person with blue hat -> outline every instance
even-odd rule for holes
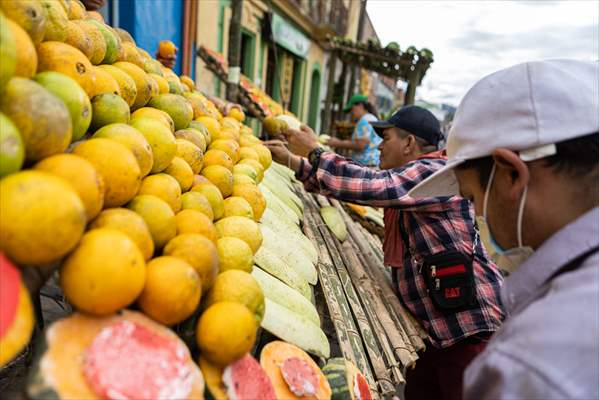
[[[354,161],[366,166],[377,167],[379,164],[379,153],[378,146],[382,139],[376,135],[373,128],[370,123],[377,120],[377,113],[374,107],[369,101],[367,96],[358,94],[352,96],[343,110],[344,113],[351,113],[352,120],[357,122],[350,140],[342,140],[335,138],[329,139],[326,144],[333,148],[351,150],[351,157]]]
[[[459,196],[433,196],[417,200],[407,195],[409,190],[445,166],[448,158],[437,149],[442,136],[439,122],[429,110],[415,106],[406,106],[395,113],[388,121],[371,122],[373,129],[380,138],[380,170],[364,166],[319,147],[314,134],[308,126],[285,132],[287,147],[279,141],[264,142],[270,149],[274,160],[292,167],[307,190],[344,201],[384,208],[385,235],[383,246],[385,264],[391,267],[399,298],[404,305],[421,324],[428,334],[428,349],[421,354],[414,369],[407,370],[405,394],[407,399],[442,399],[461,400],[463,372],[472,359],[483,350],[490,336],[499,328],[504,316],[500,298],[500,289],[503,277],[499,269],[490,259],[483,245],[476,225],[474,208],[468,200]]]

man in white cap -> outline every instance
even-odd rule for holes
[[[465,96],[458,109],[447,143],[448,164],[408,193],[415,198],[459,194],[475,202],[476,213],[486,219],[495,249],[511,262],[512,272],[501,289],[501,296],[509,316],[484,350],[467,369],[464,379],[465,399],[500,399],[504,398],[549,399],[599,399],[599,63],[568,60],[553,60],[521,64],[492,74],[479,81]]]

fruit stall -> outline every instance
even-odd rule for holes
[[[273,162],[269,150],[244,122],[246,117],[238,108],[220,107],[196,89],[191,77],[177,75],[146,53],[125,30],[108,26],[99,14],[87,12],[78,0],[1,0],[0,9],[0,285],[0,390],[14,398],[98,399],[103,398],[270,399],[374,399],[390,397],[404,381],[402,372],[416,361],[416,352],[423,348],[422,331],[400,305],[382,262],[381,244],[375,229],[383,224],[377,210],[332,201],[305,192],[288,168]]]

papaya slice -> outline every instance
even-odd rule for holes
[[[23,283],[20,272],[17,267],[10,262],[2,252],[0,252],[0,362],[0,368],[11,360],[26,346],[30,339],[34,324],[32,304],[28,292]]]
[[[261,352],[260,363],[273,384],[278,399],[287,399],[291,400],[300,399],[331,399],[332,390],[327,379],[318,366],[309,355],[297,346],[281,341],[273,341],[265,346]]]
[[[271,381],[259,363],[251,356],[251,355],[247,354],[245,356],[226,367],[223,373],[222,380],[227,390],[227,395],[230,400],[258,399],[265,400],[276,400],[275,390]]]
[[[102,318],[76,313],[51,325],[45,335],[46,346],[39,360],[28,389],[30,398],[41,398],[45,396],[62,399],[72,398],[99,399],[128,398],[158,398],[203,399],[204,381],[200,370],[192,360],[184,343],[169,329],[154,322],[139,312],[125,310],[118,314]]]

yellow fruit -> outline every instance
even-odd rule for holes
[[[249,126],[245,125],[242,124],[240,128],[240,135],[253,135],[253,130]]]
[[[179,139],[184,139],[189,141],[195,145],[203,152],[205,152],[207,146],[206,141],[204,135],[200,132],[194,129],[183,129],[175,132],[175,137]]]
[[[79,24],[74,21],[68,21],[66,26],[67,32],[67,37],[65,42],[81,51],[87,58],[91,60],[94,55],[96,48],[91,38],[85,30]]]
[[[177,229],[179,235],[186,233],[194,233],[202,235],[216,243],[218,236],[217,232],[210,218],[201,212],[193,209],[187,209],[181,211],[176,215]]]
[[[242,197],[235,196],[231,196],[224,200],[224,217],[235,216],[241,216],[253,219],[253,210],[250,204]]]
[[[240,148],[236,141],[231,140],[221,139],[216,140],[212,141],[209,147],[210,150],[219,150],[223,151],[229,155],[232,160],[234,165],[239,159],[239,154]]]
[[[105,56],[106,52],[106,43],[104,38],[101,32],[97,26],[87,23],[83,20],[73,20],[72,23],[82,29],[83,31],[90,40],[91,44],[90,54],[88,54],[83,51],[88,57],[90,61],[93,65],[97,65],[101,63]]]
[[[138,163],[132,152],[125,146],[115,141],[102,138],[96,138],[81,142],[75,146],[72,153],[82,157],[89,161],[103,178],[105,185],[105,189],[104,206],[108,208],[121,206],[134,197],[138,190],[141,180],[141,175]]]
[[[152,256],[154,252],[154,244],[148,226],[142,217],[136,213],[128,209],[122,208],[111,208],[103,211],[91,222],[90,229],[107,228],[118,230],[127,235],[137,246],[141,252],[144,260],[149,260]]]
[[[233,302],[218,302],[209,307],[201,316],[196,327],[196,340],[204,358],[220,367],[224,367],[248,353],[253,347],[256,337],[257,324],[253,315],[244,305]]]
[[[147,74],[147,78],[150,85],[151,91],[151,97],[154,97],[160,94],[160,89],[156,80],[149,74]]]
[[[125,234],[117,230],[108,228],[93,229],[83,236],[78,246],[69,256],[62,265],[60,272],[60,286],[69,302],[78,309],[94,315],[107,315],[117,311],[132,303],[140,294],[144,285],[146,274],[146,267],[142,254],[134,242]]]
[[[86,16],[86,12],[85,8],[81,2],[77,1],[71,1],[70,4],[71,5],[70,10],[68,14],[68,18],[71,20],[77,20],[84,19]]]
[[[108,64],[112,64],[116,62],[119,54],[122,50],[120,39],[116,33],[109,26],[104,23],[91,19],[85,19],[84,22],[91,25],[95,25],[101,33],[104,39],[106,46],[106,52],[104,57],[101,63]]]
[[[225,128],[221,129],[218,135],[214,136],[212,140],[219,140],[217,139],[226,140],[230,140],[235,142],[239,142],[240,136],[238,132],[228,127]]]
[[[111,93],[103,93],[93,97],[91,102],[92,108],[92,118],[90,127],[93,132],[107,125],[119,123],[124,124],[128,124],[130,120],[130,112],[129,107],[125,100],[118,95]]]
[[[252,146],[252,147],[257,153],[259,157],[259,161],[262,166],[263,166],[264,170],[267,170],[270,166],[272,162],[272,156],[270,150],[265,146],[261,144],[257,144]]]
[[[256,183],[253,179],[246,175],[234,172],[233,175],[233,179],[234,185],[245,184],[255,185]]]
[[[143,179],[139,191],[139,195],[153,195],[162,199],[169,205],[174,213],[177,213],[181,208],[181,189],[176,179],[169,175],[164,173],[157,174],[148,176]]]
[[[99,12],[95,11],[87,11],[86,14],[86,18],[89,19],[93,19],[99,22],[105,23],[103,16]]]
[[[117,82],[112,75],[111,75],[105,70],[96,66],[91,66],[96,76],[96,85],[94,89],[94,92],[92,97],[101,94],[106,93],[110,93],[121,96],[120,88]]]
[[[265,302],[264,295],[260,286],[250,273],[239,269],[230,269],[219,274],[207,295],[205,304],[208,307],[216,303],[229,301],[241,304],[247,307],[249,311],[253,313],[259,325],[264,315],[265,307]]]
[[[262,235],[257,223],[253,220],[249,218],[237,216],[233,216],[224,218],[216,222],[215,226],[220,237],[230,236],[238,238],[245,241],[251,248],[254,254],[258,250],[262,243]]]
[[[110,74],[114,78],[118,85],[120,90],[120,95],[127,103],[130,107],[134,104],[137,94],[137,88],[135,82],[128,74],[112,65],[100,65],[99,67]]]
[[[259,188],[255,185],[243,184],[233,186],[233,196],[238,196],[243,198],[250,204],[252,208],[255,221],[260,221],[266,207],[266,202]]]
[[[91,64],[87,58],[81,51],[70,45],[60,42],[50,41],[41,43],[37,48],[38,56],[38,72],[49,71],[53,71],[60,72],[74,79],[83,89],[90,97],[94,93],[95,79],[95,75]]]
[[[34,44],[37,44],[41,42],[44,36],[46,28],[46,14],[40,1],[34,0],[21,0],[17,1],[9,0],[0,0],[0,8],[6,17],[20,25],[29,35]]]
[[[68,109],[71,119],[73,131],[72,132],[72,141],[76,141],[82,138],[87,131],[90,125],[92,117],[92,107],[88,96],[78,83],[71,78],[61,73],[51,71],[47,71],[38,74],[34,77],[35,81],[43,86],[57,97],[61,99]]]
[[[135,42],[132,36],[125,30],[121,28],[115,27],[113,29],[120,39],[123,44],[129,42],[127,43],[131,43],[135,45]]]
[[[176,179],[180,186],[182,193],[190,189],[193,183],[193,178],[194,174],[190,167],[185,160],[179,157],[174,157],[171,163],[163,172],[171,176]]]
[[[204,167],[215,165],[219,165],[224,167],[229,170],[233,170],[233,165],[234,165],[233,161],[229,155],[225,152],[221,150],[215,149],[209,149],[204,155]]]
[[[17,55],[16,42],[8,25],[8,20],[0,11],[0,59],[3,61],[0,64],[0,92],[2,91],[7,83],[14,75],[16,69]]]
[[[166,58],[172,57],[176,56],[177,52],[177,48],[173,42],[169,40],[163,40],[159,42],[159,47],[158,51],[161,57]]]
[[[233,107],[229,112],[228,116],[233,118],[240,122],[243,122],[245,119],[245,115],[242,111],[235,107]]]
[[[198,121],[202,123],[208,130],[208,131],[213,139],[219,134],[221,127],[220,123],[214,118],[206,116],[201,116],[195,119]]]
[[[211,222],[214,220],[214,214],[211,207],[210,203],[206,197],[203,194],[193,191],[182,194],[182,210],[190,209],[198,211],[206,215]]]
[[[250,178],[252,181],[251,183],[256,184],[258,181],[258,174],[255,167],[251,165],[247,164],[238,164],[233,167],[233,173],[236,174],[241,174],[246,176]]]
[[[104,138],[113,140],[122,144],[132,152],[138,163],[141,176],[144,177],[150,172],[153,162],[152,148],[141,132],[129,125],[120,123],[106,125],[97,131],[93,136],[95,138]]]
[[[129,42],[125,42],[121,44],[122,48],[122,54],[118,57],[118,61],[125,61],[134,64],[143,69],[144,65],[143,60],[139,53],[135,44]]]
[[[63,179],[71,185],[81,200],[86,211],[87,219],[89,221],[95,217],[102,210],[104,195],[104,182],[102,177],[96,170],[91,163],[81,157],[71,154],[58,154],[42,160],[35,165],[34,169],[50,173]]]
[[[24,162],[25,152],[21,136],[17,128],[10,119],[0,112],[0,178],[20,170]]]
[[[151,87],[147,75],[143,69],[134,64],[128,62],[120,61],[113,64],[116,67],[127,73],[132,78],[135,83],[137,93],[135,100],[131,106],[132,110],[140,108],[147,104],[151,96]]]
[[[34,75],[37,68],[37,61],[38,63],[37,54],[34,45],[26,31],[16,23],[9,19],[5,20],[9,27],[13,38],[15,40],[16,52],[16,66],[14,74],[21,77],[30,78]]]
[[[160,249],[170,240],[176,236],[176,222],[174,213],[168,204],[164,200],[152,195],[140,195],[135,197],[126,207],[137,213],[143,218],[147,225],[156,249]]]
[[[59,2],[51,0],[40,0],[41,4],[45,10],[46,24],[43,41],[58,41],[62,42],[66,39],[67,33],[66,27],[68,20],[67,14],[62,7]]]
[[[174,132],[174,123],[171,117],[164,111],[149,107],[143,107],[138,109],[131,114],[131,122],[133,123],[134,120],[140,118],[151,118],[156,119],[165,124],[165,126],[171,130],[171,132]]]
[[[74,248],[83,233],[86,222],[85,208],[81,200],[72,187],[62,179],[46,172],[38,171],[24,171],[12,174],[0,180],[0,250],[4,251],[10,259],[21,265],[44,265],[58,260]]]
[[[173,135],[168,127],[162,122],[156,119],[144,117],[140,117],[131,121],[131,125],[142,133],[152,148],[153,158],[153,163],[151,173],[157,173],[162,171],[170,165],[177,152],[177,146]]]
[[[153,73],[149,73],[149,76],[153,78],[156,82],[158,84],[159,92],[160,94],[164,94],[169,93],[169,88],[168,83],[163,77]]]
[[[0,109],[17,127],[25,144],[26,157],[27,161],[36,161],[54,154],[61,153],[67,149],[72,137],[72,124],[69,111],[62,101],[36,82],[21,77],[13,77],[6,86],[0,97]]]
[[[193,110],[191,105],[185,97],[175,94],[170,93],[166,94],[161,94],[152,98],[149,103],[149,106],[165,111],[170,115],[174,122],[176,130],[184,129],[188,127],[193,117]]]
[[[248,158],[253,159],[257,161],[259,161],[259,156],[257,152],[253,148],[249,147],[241,147],[239,153],[239,158],[240,160]]]
[[[238,132],[239,134],[240,127],[241,125],[239,121],[238,122],[235,118],[229,117],[228,116],[221,119],[221,125],[223,129],[228,128]]]
[[[223,217],[224,213],[223,199],[221,191],[215,185],[210,182],[206,183],[194,184],[191,190],[200,193],[205,196],[208,200],[211,206],[215,221]]]
[[[217,249],[219,257],[221,273],[228,270],[240,270],[248,272],[251,272],[253,268],[253,252],[249,245],[244,241],[236,237],[229,237],[225,236],[217,240]]]
[[[233,178],[232,174],[230,170],[222,166],[218,165],[213,165],[205,167],[202,171],[200,175],[204,176],[219,189],[223,197],[226,198],[232,194],[233,188]]]
[[[246,164],[250,165],[254,167],[258,175],[257,183],[258,181],[258,183],[262,181],[264,172],[264,168],[261,163],[255,160],[251,159],[244,159],[239,162],[239,164]]]
[[[252,146],[252,145],[261,143],[260,139],[250,134],[241,134],[240,137],[239,142],[242,147]]]
[[[202,235],[193,233],[185,233],[177,236],[168,242],[164,249],[163,254],[178,257],[189,263],[199,275],[202,286],[202,290],[207,290],[211,287],[218,272],[219,265],[218,256],[215,244],[209,239]]]
[[[181,83],[185,85],[191,91],[195,90],[195,84],[193,80],[188,76],[184,75],[181,75],[180,78]]]
[[[184,160],[188,163],[192,170],[194,174],[198,173],[202,170],[203,162],[203,154],[200,148],[195,145],[191,142],[187,140],[183,139],[176,139],[175,142],[176,142],[177,150],[176,155]]]
[[[201,296],[201,284],[199,276],[189,264],[181,259],[176,257],[163,256],[153,259],[147,264],[146,281],[142,292],[138,300],[138,304],[143,312],[155,320],[166,325],[172,325],[183,321],[193,314],[199,303]]]

